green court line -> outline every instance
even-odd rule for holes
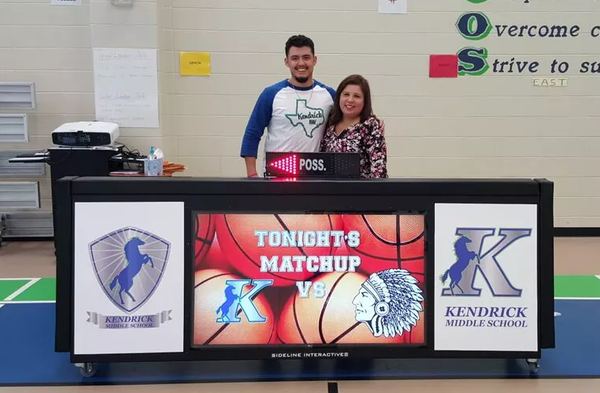
[[[600,299],[600,278],[597,276],[555,276],[555,298],[596,298]],[[14,298],[11,302],[52,302],[56,300],[56,278],[42,278],[23,292]],[[28,278],[24,279],[0,279],[0,301],[2,301],[28,283],[31,279]]]
[[[42,278],[37,282],[25,291],[12,300],[16,302],[23,301],[56,301],[56,278]]]
[[[31,280],[27,279],[15,279],[13,280],[4,280],[0,281],[0,301],[5,299],[25,285]]]
[[[600,298],[600,279],[595,276],[555,276],[554,280],[555,284],[555,298]]]

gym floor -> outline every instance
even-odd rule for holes
[[[167,390],[174,392],[262,392],[269,388],[281,393],[306,392],[337,392],[346,393],[372,391],[437,392],[479,392],[486,388],[490,393],[509,390],[513,393],[526,392],[588,392],[600,389],[600,341],[595,330],[600,323],[600,265],[597,257],[600,253],[600,238],[556,238],[555,243],[556,313],[557,348],[543,353],[539,375],[530,377],[524,362],[505,360],[478,361],[460,360],[415,360],[387,361],[365,364],[339,364],[323,363],[313,367],[289,361],[283,364],[220,362],[209,364],[112,364],[100,369],[95,377],[85,380],[69,362],[68,355],[53,352],[55,267],[53,242],[5,242],[0,249],[0,334],[3,338],[0,342],[0,392],[84,392],[91,391],[114,392],[157,392]],[[266,382],[281,376],[285,382]]]

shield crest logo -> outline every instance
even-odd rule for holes
[[[107,296],[115,306],[127,313],[133,313],[149,300],[159,285],[169,258],[171,246],[169,242],[149,232],[133,227],[125,227],[105,235],[90,243],[89,248],[91,262],[98,281]]]

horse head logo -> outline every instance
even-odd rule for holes
[[[146,303],[155,291],[163,275],[165,267],[169,257],[170,243],[154,234],[136,228],[126,227],[106,235],[92,242],[89,247],[92,264],[99,282],[107,296],[117,307],[126,312],[133,312]]]

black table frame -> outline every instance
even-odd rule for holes
[[[434,351],[434,273],[434,243],[433,232],[429,233],[426,246],[426,296],[428,303],[426,314],[426,346],[393,349],[389,346],[343,347],[355,357],[382,358],[541,358],[541,350],[555,346],[554,309],[553,182],[544,179],[413,179],[357,180],[305,180],[290,182],[262,179],[202,178],[162,178],[65,177],[57,182],[56,193],[57,232],[55,238],[57,249],[57,286],[55,351],[69,352],[73,363],[91,362],[267,359],[276,348],[269,346],[232,351],[230,347],[198,350],[191,348],[191,307],[193,299],[193,262],[185,263],[185,283],[184,352],[172,354],[73,355],[73,298],[74,206],[76,202],[181,201],[185,202],[185,261],[192,261],[192,212],[200,210],[224,213],[251,212],[338,212],[381,213],[403,211],[426,211],[426,226],[430,231],[434,224],[434,203],[469,203],[536,204],[538,208],[538,352]],[[337,345],[308,347],[304,346],[285,346],[285,351],[336,350]]]

